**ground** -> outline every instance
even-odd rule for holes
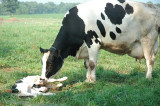
[[[160,50],[156,58],[152,80],[145,79],[146,69],[145,60],[142,60],[141,64],[133,58],[126,55],[121,56],[114,54],[101,50],[99,56],[96,74],[97,74],[97,83],[85,83],[86,70],[84,67],[83,60],[77,60],[73,57],[69,57],[66,59],[63,67],[57,78],[67,76],[68,80],[64,83],[64,87],[56,90],[55,95],[46,97],[47,96],[39,96],[36,98],[20,98],[15,95],[10,93],[10,90],[13,84],[18,80],[29,75],[41,75],[41,59],[42,55],[39,50],[40,46],[44,48],[50,48],[55,39],[61,25],[61,22],[64,14],[47,14],[43,15],[16,15],[12,18],[8,16],[0,16],[0,81],[0,105],[56,105],[54,104],[61,105],[113,105],[160,105],[160,54]]]

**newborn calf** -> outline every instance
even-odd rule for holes
[[[68,77],[64,77],[59,79],[41,79],[41,77],[39,76],[30,76],[26,77],[16,82],[12,87],[12,93],[19,93],[16,95],[21,96],[32,96],[36,97],[38,95],[52,95],[55,93],[45,93],[51,88],[55,89],[57,87],[61,87],[62,85],[62,83],[58,84],[54,86],[49,86],[49,83],[58,82],[62,82],[68,79],[66,78]]]

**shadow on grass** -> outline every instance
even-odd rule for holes
[[[118,84],[133,84],[141,80],[146,80],[145,75],[146,77],[146,71],[140,71],[141,69],[134,68],[129,74],[124,74],[117,72],[113,70],[107,69],[106,71],[103,67],[99,66],[101,67],[97,67],[96,72],[96,76],[97,82],[108,82]],[[67,75],[69,79],[65,84],[65,85],[69,84],[72,85],[79,82],[85,82],[86,76],[86,71],[85,69],[81,69],[81,70],[76,71],[78,72],[73,72],[73,74],[72,75],[67,73],[66,71],[66,75]],[[154,79],[159,77],[160,75],[160,71],[157,70],[159,69],[155,70],[154,70],[152,74],[153,78]]]
[[[123,83],[127,81],[128,80],[137,79],[145,77],[145,73],[141,72],[138,72],[136,69],[132,70],[130,74],[125,74],[119,73],[113,70],[104,70],[104,68],[103,67],[99,67],[98,69],[97,67],[97,74],[96,72],[97,76],[97,80],[100,81],[105,81],[113,83]]]
[[[135,67],[132,71],[131,70],[129,74],[125,74],[119,73],[113,70],[106,70],[102,67],[98,67],[97,70],[97,74],[96,72],[97,76],[97,81],[104,81],[113,83],[118,84],[122,84],[122,83],[126,84],[125,83],[129,84],[133,84],[141,80],[147,80],[146,77],[146,71],[141,71],[136,68]],[[154,79],[159,77],[160,73],[160,71],[156,70],[154,70],[152,74],[152,78],[153,77],[152,79]]]

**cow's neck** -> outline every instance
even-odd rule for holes
[[[63,20],[62,25],[62,26],[54,43],[53,46],[60,50],[61,50],[63,56],[64,54],[65,58],[69,55],[74,56],[76,56],[76,53],[82,45],[84,41],[85,33],[85,24],[83,20],[78,16],[78,9],[79,8],[76,7],[72,8]]]
[[[53,47],[54,47],[58,50],[60,50],[60,54],[63,59],[67,58],[70,54],[71,56],[70,52],[70,48],[66,42],[66,38],[65,40],[62,36],[58,35],[55,41],[52,46]]]

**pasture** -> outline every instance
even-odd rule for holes
[[[9,89],[11,89],[12,85],[18,80],[29,75],[41,75],[41,59],[42,55],[39,50],[40,46],[44,48],[49,48],[53,43],[60,28],[63,14],[45,14],[43,15],[16,15],[11,18],[8,16],[0,16],[0,18],[3,18],[3,21],[0,21],[0,105],[40,105],[58,105],[87,106],[126,105],[130,106],[133,105],[160,105],[160,50],[156,57],[153,74],[153,79],[149,80],[145,79],[146,68],[145,60],[143,59],[141,64],[133,58],[126,55],[122,56],[110,53],[106,51],[102,50],[99,52],[99,56],[96,74],[97,76],[97,83],[85,83],[86,75],[86,70],[84,67],[83,60],[78,60],[72,57],[68,57],[65,62],[61,71],[56,78],[67,76],[68,80],[64,83],[64,87],[60,88],[55,91],[56,94],[52,96],[39,96],[36,98],[20,98],[13,94],[9,93]]]

